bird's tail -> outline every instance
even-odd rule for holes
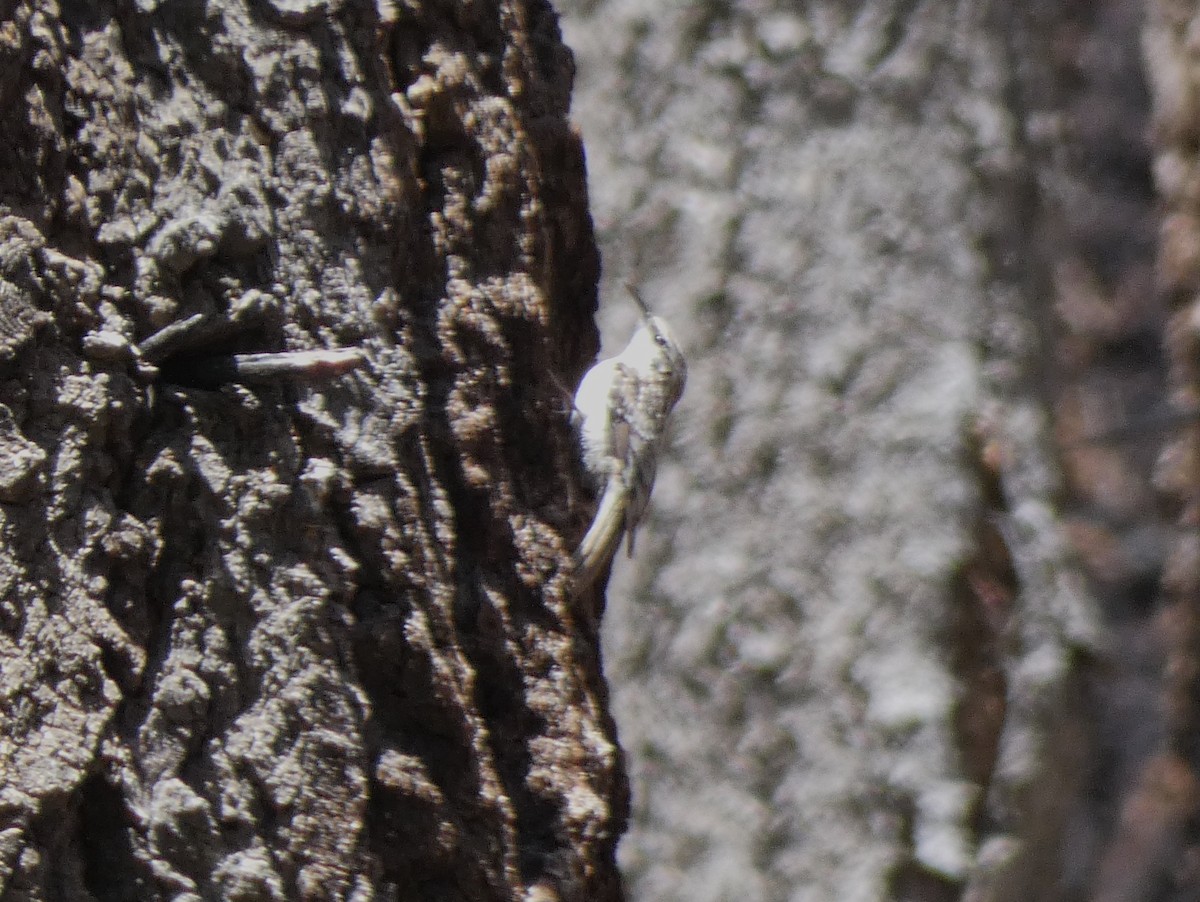
[[[625,480],[616,475],[609,479],[592,523],[574,554],[574,584],[581,589],[591,585],[603,567],[608,563],[618,546],[625,521],[629,498],[629,487]]]

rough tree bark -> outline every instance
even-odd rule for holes
[[[620,896],[612,859],[626,792],[599,671],[593,611],[572,606],[564,567],[587,519],[560,384],[572,384],[594,352],[595,257],[578,140],[566,123],[573,65],[548,4],[535,0],[458,3],[289,0],[139,3],[15,0],[0,16],[0,894],[5,900],[610,899]],[[368,362],[350,374],[256,386],[199,384],[205,354],[333,347],[362,349]],[[149,369],[134,347],[171,324],[201,314],[217,325]]]

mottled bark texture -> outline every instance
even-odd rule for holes
[[[29,1],[0,4],[0,897],[7,900],[617,899],[613,854],[627,795],[599,671],[593,611],[572,607],[564,567],[587,522],[561,384],[573,384],[597,346],[591,321],[597,262],[586,206],[581,149],[566,120],[573,67],[552,11],[540,0],[433,2],[234,0],[122,3]],[[368,362],[350,374],[256,386],[197,387],[204,354],[361,347]],[[158,359],[158,379],[130,346],[196,313],[217,323]]]
[[[1153,418],[1165,407],[1160,308],[1153,287],[1154,205],[1144,138],[1148,103],[1140,68],[1140,2],[760,2],[647,5],[637,0],[563,0],[564,31],[579,63],[575,109],[588,149],[593,205],[608,269],[614,342],[623,339],[632,315],[617,286],[633,278],[689,349],[690,380],[636,561],[615,570],[605,625],[606,659],[634,797],[631,829],[620,849],[631,896],[639,900],[1080,900],[1102,892],[1123,797],[1158,732],[1153,614],[1169,520],[1148,482],[1161,428],[1140,444],[1108,443],[1077,453],[1089,435]],[[1187,779],[1171,768],[1157,771],[1162,786]]]
[[[1112,890],[1096,894],[1097,902],[1138,902],[1149,897],[1141,887],[1158,887],[1159,898],[1174,900],[1200,899],[1200,430],[1196,417],[1200,407],[1200,97],[1200,9],[1196,4],[1169,0],[1151,0],[1147,4],[1144,50],[1153,103],[1152,140],[1154,182],[1163,204],[1158,248],[1158,281],[1170,313],[1166,328],[1170,397],[1187,419],[1183,428],[1173,432],[1158,471],[1158,483],[1170,500],[1175,526],[1163,579],[1164,598],[1157,619],[1159,641],[1164,647],[1161,728],[1152,754],[1141,764],[1121,808],[1120,828],[1103,863]]]

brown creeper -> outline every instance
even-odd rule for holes
[[[595,517],[574,555],[576,585],[582,587],[590,584],[615,551],[622,533],[626,533],[628,553],[632,555],[635,531],[647,507],[655,479],[657,462],[669,417],[684,389],[687,367],[682,353],[662,318],[651,315],[643,299],[632,286],[627,286],[642,312],[643,321],[624,350],[616,356],[596,363],[585,375],[574,396],[584,467],[602,494]]]

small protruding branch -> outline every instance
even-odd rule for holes
[[[164,366],[164,379],[185,384],[209,387],[230,383],[257,384],[285,380],[319,380],[337,377],[360,367],[367,359],[362,349],[324,349],[320,350],[201,356],[190,356],[167,362]]]

